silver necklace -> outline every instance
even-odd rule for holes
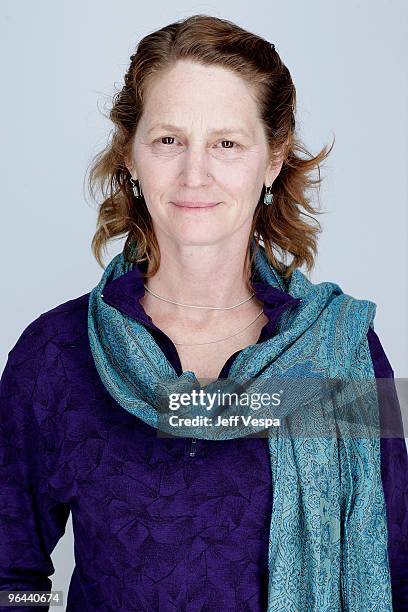
[[[254,293],[248,298],[237,304],[233,306],[226,307],[199,306],[195,305],[183,304],[160,296],[152,291],[144,284],[145,289],[150,293],[157,298],[167,302],[186,307],[201,308],[217,310],[228,310],[236,307],[248,301],[254,297]],[[258,314],[253,321],[252,321],[242,329],[234,333],[222,338],[216,340],[198,343],[184,343],[172,342],[177,346],[194,346],[205,345],[213,343],[217,343],[225,340],[235,336],[241,333],[250,327],[263,313],[263,308]]]
[[[228,307],[220,307],[206,306],[196,305],[184,304],[162,297],[155,293],[151,290],[144,284],[145,289],[150,293],[157,298],[170,303],[186,307],[197,308],[202,309],[223,310],[227,310],[235,308],[240,305],[245,303],[254,297],[254,292],[251,296],[235,305]]]

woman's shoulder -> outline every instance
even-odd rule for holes
[[[87,336],[87,325],[88,305],[90,292],[64,302],[40,314],[24,327],[8,354],[8,358],[14,362],[24,360],[27,355],[34,356],[34,354],[43,355],[50,343],[61,346],[72,344],[79,339]]]

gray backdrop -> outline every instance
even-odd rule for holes
[[[103,274],[89,249],[96,222],[96,209],[83,198],[83,175],[92,156],[104,145],[111,125],[101,114],[107,112],[115,84],[120,86],[137,39],[163,25],[195,13],[204,13],[229,19],[275,43],[278,53],[290,69],[298,93],[298,129],[307,146],[315,154],[336,135],[336,144],[323,169],[322,206],[328,213],[319,217],[324,231],[320,238],[320,253],[311,281],[336,281],[345,293],[377,303],[375,327],[397,377],[408,377],[408,292],[407,111],[408,3],[404,0],[321,0],[249,3],[245,0],[197,3],[183,1],[142,3],[128,0],[40,0],[2,0],[0,5],[2,81],[1,110],[2,133],[1,162],[2,180],[1,239],[2,277],[0,361],[3,370],[9,351],[25,327],[41,313],[91,290]],[[71,518],[64,535],[53,553],[53,589],[63,589],[65,602],[74,562]],[[105,262],[122,249],[123,241],[113,243]]]

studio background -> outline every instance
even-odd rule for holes
[[[314,155],[336,135],[335,147],[322,168],[321,204],[325,214],[318,216],[322,229],[316,266],[310,277],[313,282],[332,281],[353,297],[374,301],[378,306],[374,325],[397,378],[408,378],[408,183],[408,79],[405,65],[408,54],[408,5],[406,0],[308,1],[294,0],[289,4],[271,0],[249,4],[243,0],[199,3],[178,1],[141,3],[129,0],[43,0],[33,3],[28,0],[2,0],[0,7],[2,94],[0,99],[2,131],[1,164],[1,291],[0,366],[3,371],[8,353],[26,326],[43,312],[90,291],[99,281],[102,271],[92,255],[90,245],[96,222],[96,205],[84,199],[84,176],[92,157],[105,145],[112,125],[102,114],[107,114],[115,87],[120,88],[137,40],[155,29],[198,12],[225,18],[272,41],[290,71],[297,90],[297,130],[306,145]],[[54,590],[63,590],[65,603],[74,562],[71,517],[64,535],[51,556],[56,572],[51,576]],[[105,258],[105,266],[122,248],[124,239],[113,243]]]

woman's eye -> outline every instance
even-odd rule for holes
[[[175,138],[174,137],[164,136],[166,137],[162,137],[158,140],[162,141],[170,139],[171,140],[175,140]],[[161,142],[161,144],[168,144],[170,143],[165,143]],[[172,144],[171,142],[170,144]]]
[[[233,145],[236,144],[234,141],[224,140],[220,142],[223,143],[229,143]],[[231,149],[235,147],[232,146],[226,146],[228,147],[223,147],[221,148]]]

